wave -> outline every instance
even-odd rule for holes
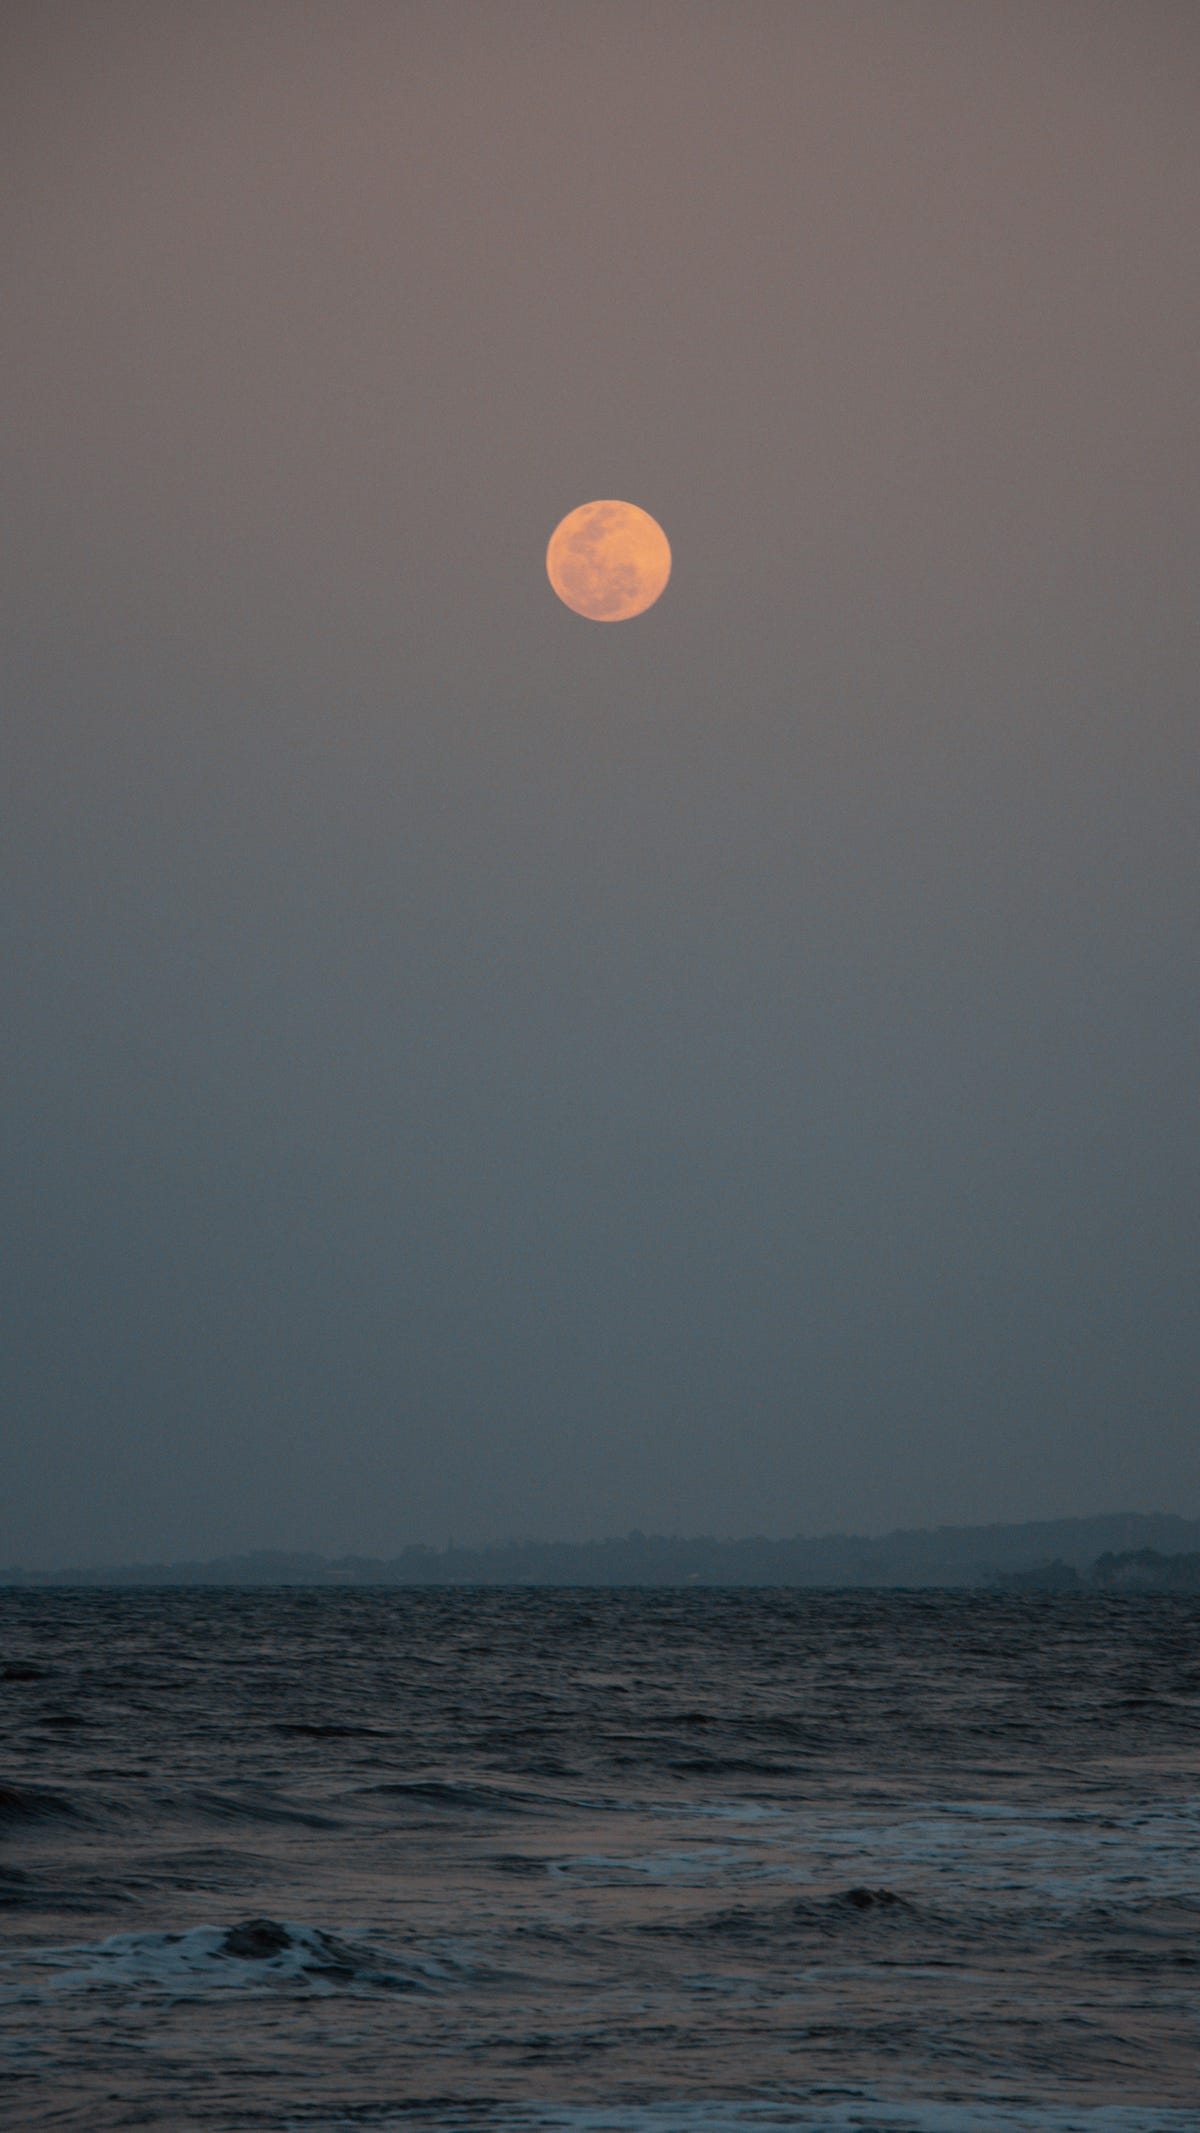
[[[316,1927],[255,1916],[226,1926],[201,1926],[178,1932],[137,1932],[113,1936],[101,1941],[26,1953],[26,1970],[50,1973],[45,1983],[60,1992],[103,1990],[187,1998],[233,1992],[261,1993],[285,1988],[323,1992],[351,1988],[402,1993],[429,1991],[446,1976],[446,1965],[396,1962],[364,1944],[348,1941]]]
[[[64,1795],[41,1788],[0,1784],[0,1827],[16,1827],[50,1821],[82,1819],[81,1810]]]
[[[701,1886],[762,1877],[762,1870],[755,1862],[746,1862],[734,1848],[703,1842],[692,1849],[626,1854],[581,1853],[555,1857],[545,1863],[550,1877],[581,1886],[617,1888],[626,1887]],[[791,1871],[785,1865],[776,1870],[781,1877]]]
[[[742,1904],[683,1921],[671,1918],[644,1923],[638,1931],[658,1937],[689,1941],[720,1939],[760,1945],[766,1954],[783,1939],[795,1939],[813,1935],[825,1937],[882,1926],[911,1933],[915,1929],[942,1931],[945,1922],[935,1913],[887,1886],[856,1885],[821,1896],[793,1899],[784,1903]]]
[[[691,1777],[716,1776],[758,1777],[777,1781],[794,1777],[797,1767],[793,1758],[788,1760],[753,1756],[695,1753],[685,1756],[672,1756],[663,1759],[661,1767],[672,1775]]]
[[[158,1804],[167,1810],[222,1824],[287,1824],[327,1831],[340,1829],[342,1825],[338,1819],[322,1812],[299,1805],[273,1792],[248,1788],[234,1793],[195,1789],[182,1794],[160,1795]]]
[[[815,2096],[811,2102],[768,2103],[727,2101],[635,2104],[616,2108],[601,2106],[529,2106],[510,2116],[502,2109],[473,2116],[402,2118],[378,2122],[378,2133],[394,2133],[423,2124],[458,2128],[468,2125],[501,2133],[651,2133],[1195,2133],[1195,2112],[1124,2105],[1027,2104],[1002,2100],[897,2100],[862,2091],[839,2090]],[[341,2119],[314,2126],[311,2133],[341,2133]]]
[[[271,1730],[284,1736],[327,1740],[360,1737],[382,1739],[392,1738],[387,1729],[359,1723],[300,1721],[275,1721]]]
[[[370,1795],[452,1810],[504,1814],[543,1813],[556,1807],[571,1807],[580,1803],[563,1798],[504,1786],[445,1780],[416,1779],[379,1782],[367,1788]]]

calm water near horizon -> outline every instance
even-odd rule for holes
[[[487,2128],[508,2133],[822,2133],[1195,2133],[1200,2124],[1200,1598],[781,1591],[475,1590],[0,1591],[0,2121],[14,2133],[160,2128],[182,2133],[347,2133]]]

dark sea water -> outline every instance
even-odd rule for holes
[[[1136,2133],[1200,2128],[1200,1602],[1183,1598],[740,1592],[289,1591],[0,1593],[0,2117],[6,2129],[295,2129],[523,2128],[543,2133],[724,2133],[757,2128],[887,2129],[887,2133]]]

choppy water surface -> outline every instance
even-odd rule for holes
[[[542,2133],[741,2133],[741,2129],[1146,2133],[1200,2127],[1200,1603],[1180,1598],[771,1593],[457,1592],[0,1593],[0,2110],[15,2133],[44,2129],[530,2129]]]

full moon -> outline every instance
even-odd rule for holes
[[[615,623],[641,614],[658,600],[667,584],[671,568],[671,550],[665,534],[655,519],[634,504],[612,499],[587,502],[573,509],[556,527],[547,550],[547,573],[555,593],[573,611],[592,620]]]

